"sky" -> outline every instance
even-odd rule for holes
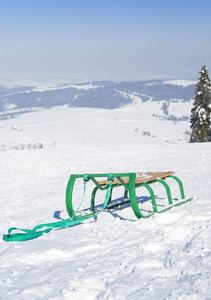
[[[168,79],[198,79],[201,66],[206,65],[211,71],[211,0],[173,0],[76,0],[0,0],[0,81],[4,78],[18,78],[47,80],[52,78],[59,79],[68,79],[73,81],[96,80],[129,80],[163,78]]]

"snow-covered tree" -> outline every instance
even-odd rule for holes
[[[211,108],[211,83],[208,70],[205,65],[203,66],[200,73],[201,75],[198,82],[196,86],[194,101],[193,107],[191,111],[191,125],[192,131],[191,135],[190,140],[191,143],[198,142],[210,142],[211,140],[211,129],[210,124],[211,124],[210,120]]]

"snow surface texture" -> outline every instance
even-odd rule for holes
[[[0,201],[2,208],[0,227],[1,233],[6,234],[8,227],[31,228],[42,223],[57,221],[68,217],[65,206],[65,189],[70,175],[76,173],[140,172],[154,171],[174,171],[183,182],[187,198],[194,195],[194,200],[162,214],[158,214],[148,219],[137,219],[129,205],[104,212],[98,216],[74,227],[53,231],[37,239],[19,243],[15,242],[7,243],[1,240],[0,299],[55,299],[74,300],[109,299],[206,299],[210,299],[211,281],[211,203],[210,198],[211,188],[211,150],[210,143],[190,144],[186,142],[189,123],[185,121],[181,122],[163,121],[151,116],[152,112],[161,114],[160,105],[150,102],[115,110],[107,110],[59,107],[49,110],[25,114],[17,118],[0,122],[0,145],[4,145],[0,152]],[[74,196],[76,209],[82,199],[83,183],[78,182]],[[82,209],[88,208],[90,201],[87,194]],[[102,204],[105,194],[98,198],[98,204]],[[38,143],[43,147],[31,147]],[[87,184],[87,193],[91,191]],[[140,197],[143,191],[139,188]],[[185,112],[181,108],[181,116]],[[178,107],[174,109],[179,113]]]

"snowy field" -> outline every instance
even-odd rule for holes
[[[164,121],[151,115],[155,114],[162,115],[161,103],[146,102],[114,110],[58,107],[38,112],[24,114],[20,117],[0,122],[0,201],[2,208],[0,225],[1,235],[6,234],[9,227],[32,228],[36,225],[68,218],[65,205],[65,192],[67,183],[71,174],[123,172],[172,171],[183,181],[186,197],[194,197],[193,201],[147,219],[137,219],[129,205],[111,210],[106,210],[98,216],[73,227],[60,230],[54,230],[36,239],[23,242],[5,242],[0,239],[0,299],[30,300],[41,299],[63,300],[122,299],[153,299],[206,300],[211,299],[211,179],[211,143],[195,144],[188,144],[190,127],[187,121],[176,122]],[[177,116],[190,115],[191,103],[174,103],[169,106],[170,113]],[[76,209],[82,199],[83,183],[78,183],[74,196]],[[85,201],[81,209],[89,208],[89,195],[86,194]],[[97,203],[103,203],[104,193]],[[88,184],[87,193],[91,190]],[[140,197],[143,190],[139,189]],[[159,197],[163,195],[160,190]]]

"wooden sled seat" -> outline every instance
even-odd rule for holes
[[[148,183],[154,181],[158,179],[162,179],[174,174],[176,173],[172,171],[168,171],[166,172],[155,172],[137,173],[136,175],[136,179],[135,183],[137,184],[142,183]],[[97,182],[101,185],[105,185],[109,184],[109,181],[107,180],[102,180],[104,181],[99,181]],[[129,177],[121,177],[125,184],[128,184],[129,182]],[[121,184],[121,182],[117,179],[115,178],[113,182],[114,186],[116,184]]]

